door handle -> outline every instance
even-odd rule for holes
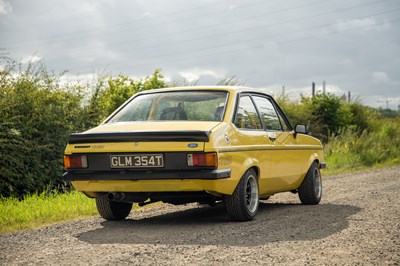
[[[269,131],[268,136],[271,141],[275,141],[277,137],[276,134],[277,133],[270,132]]]

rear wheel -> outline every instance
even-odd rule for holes
[[[228,214],[233,221],[249,221],[254,219],[258,210],[259,202],[259,192],[257,176],[254,170],[250,169],[243,175],[233,194],[225,197],[226,208]]]
[[[126,218],[129,214],[132,208],[132,203],[121,202],[111,201],[105,196],[107,195],[102,195],[96,198],[96,206],[98,211],[102,218],[103,218],[107,220],[122,220]]]
[[[314,162],[311,166],[306,175],[302,183],[298,189],[298,192],[300,200],[303,204],[310,205],[315,205],[319,203],[321,199],[322,195],[322,184],[321,175],[320,171],[316,162]]]

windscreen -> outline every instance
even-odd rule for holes
[[[125,122],[132,121],[174,121],[178,120],[197,121],[222,121],[225,110],[225,106],[228,93],[221,91],[177,91],[173,92],[162,92],[139,95],[134,98],[110,119],[107,123]]]

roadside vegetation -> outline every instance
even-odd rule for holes
[[[27,195],[21,200],[15,197],[0,198],[0,233],[4,233],[39,227],[52,224],[59,222],[88,217],[98,214],[97,212],[94,200],[87,198],[84,194],[74,191],[63,193],[55,191],[50,192],[43,192],[40,194],[35,193],[33,194]]]
[[[300,123],[305,123],[309,125],[310,129],[310,134],[320,139],[324,143],[325,160],[327,164],[327,169],[323,171],[323,175],[328,175],[371,168],[400,164],[400,112],[380,109],[374,109],[370,107],[364,106],[358,101],[350,102],[346,102],[344,98],[329,94],[318,94],[312,98],[302,97],[299,102],[289,101],[285,95],[278,98],[279,103],[293,125]]]
[[[356,131],[352,129],[343,128],[336,133],[331,135],[325,147],[326,161],[329,166],[325,174],[335,174],[345,172],[361,170],[369,168],[375,168],[400,164],[400,119],[398,117],[394,119],[383,118],[373,121],[370,128],[362,131]]]
[[[0,60],[0,224],[0,233],[35,227],[67,220],[97,215],[94,201],[72,190],[69,184],[63,181],[63,153],[69,133],[83,131],[97,125],[133,94],[140,91],[169,86],[159,69],[146,78],[135,80],[122,74],[117,76],[99,75],[90,82],[82,81],[64,82],[64,74],[55,74],[47,70],[41,62],[23,65],[3,56]],[[299,102],[290,101],[285,94],[277,99],[293,125],[297,123],[309,124],[312,135],[323,141],[328,169],[324,171],[325,175],[376,167],[400,164],[400,113],[387,110],[379,110],[364,106],[358,101],[347,103],[343,98],[330,94],[319,94],[312,98],[302,97]],[[239,80],[235,77],[221,81],[219,85],[237,85]]]
[[[134,93],[145,90],[167,86],[158,70],[148,77],[137,80],[121,75],[116,77],[100,75],[90,83],[79,81],[67,83],[62,79],[63,75],[57,75],[47,70],[44,65],[39,62],[24,66],[13,61],[4,59],[0,63],[0,118],[0,182],[0,192],[2,197],[16,197],[21,198],[25,195],[33,193],[40,193],[46,190],[56,190],[63,191],[69,188],[69,184],[65,183],[62,178],[63,171],[63,155],[69,132],[81,132],[97,125]]]

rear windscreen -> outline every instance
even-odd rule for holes
[[[199,121],[222,121],[225,110],[225,106],[228,93],[221,91],[176,91],[174,92],[163,92],[139,95],[135,97],[109,120],[107,123],[134,121],[172,121],[176,120]]]

